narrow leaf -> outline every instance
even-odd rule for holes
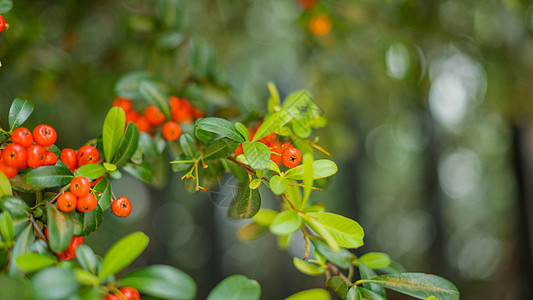
[[[114,164],[118,167],[120,167],[124,164],[129,161],[137,149],[139,145],[139,131],[136,125],[131,121],[127,126],[123,136],[118,147],[112,162]]]
[[[5,241],[11,243],[14,239],[14,233],[13,220],[10,214],[6,211],[4,211],[4,212],[0,214],[0,231],[1,235]]]
[[[112,107],[109,111],[104,121],[102,139],[103,137],[103,145],[105,158],[107,162],[112,162],[116,151],[121,141],[124,132],[125,126],[125,113],[122,109],[117,107]]]
[[[47,207],[48,222],[49,240],[50,247],[55,251],[58,252],[64,251],[68,246],[73,236],[73,229],[72,223],[70,215],[65,214],[59,211],[55,205],[49,204]]]
[[[303,158],[304,178],[303,177],[304,191],[304,197],[301,205],[302,209],[305,205],[309,197],[311,192],[311,188],[313,184],[313,159],[312,154],[308,153],[306,153]]]
[[[140,232],[135,232],[123,238],[113,245],[103,258],[101,271],[99,275],[100,280],[121,270],[135,260],[144,250],[148,244],[148,236]]]
[[[197,148],[194,139],[188,134],[182,134],[179,139],[179,142],[180,146],[187,157],[191,158],[195,158],[197,152]]]

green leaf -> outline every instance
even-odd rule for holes
[[[339,276],[334,276],[330,278],[329,278],[327,282],[327,286],[337,293],[341,298],[345,298],[348,292],[349,288],[348,284]]]
[[[50,267],[39,272],[32,276],[31,281],[32,290],[34,295],[38,296],[39,299],[65,299],[69,296],[74,294],[78,288],[79,284],[76,280],[75,275],[73,270],[67,268],[55,267]]]
[[[14,100],[9,111],[9,117],[8,119],[10,127],[10,131],[22,125],[28,118],[34,110],[34,104],[29,101],[23,98],[19,97]],[[0,11],[5,4],[0,3]]]
[[[121,279],[116,283],[120,286],[130,286],[140,291],[141,293],[160,298],[167,299],[194,299],[196,294],[196,285],[193,279],[182,271],[172,267],[164,265],[155,265],[132,272]]]
[[[329,261],[338,266],[345,269],[349,267],[352,263],[352,254],[347,250],[343,248],[340,248],[339,251],[335,251],[329,247],[327,243],[321,239],[317,238],[311,238],[311,241],[314,246],[316,251],[320,253],[323,256]]]
[[[79,245],[76,249],[76,259],[81,267],[85,270],[91,273],[96,275],[98,270],[98,259],[91,248],[85,245]]]
[[[294,183],[296,182],[293,180],[288,180],[288,186],[285,190],[285,194],[290,201],[297,207],[301,207],[302,199],[301,189],[298,186],[289,184]]]
[[[434,296],[430,296],[426,298],[424,299],[426,300],[440,300]]]
[[[63,186],[69,184],[74,177],[72,173],[68,168],[63,166],[58,165],[56,166],[45,166],[37,168],[32,170],[26,174],[26,182],[32,186],[43,187],[52,187]]]
[[[9,266],[9,274],[15,274],[18,269],[18,265],[16,264],[16,260],[19,256],[24,254],[30,252],[30,247],[35,239],[32,226],[31,224],[28,224],[22,232],[17,238],[14,246],[12,251],[11,258]]]
[[[304,139],[309,137],[310,136],[312,131],[309,123],[306,118],[306,116],[300,116],[299,118],[292,123],[292,129],[295,135],[300,138]]]
[[[135,260],[144,250],[148,244],[149,238],[143,233],[139,232],[135,232],[123,238],[113,245],[103,258],[101,271],[99,275],[99,279],[103,279],[110,275],[112,275],[121,270]]]
[[[105,175],[106,171],[105,167],[100,164],[94,163],[90,163],[92,164],[87,164],[80,167],[75,171],[74,175],[77,176],[81,176],[91,178],[89,179],[94,180],[104,175]]]
[[[248,130],[245,125],[239,122],[235,122],[235,124],[234,125],[239,134],[245,139],[243,140],[249,141],[250,139],[250,134]]]
[[[240,218],[250,218],[254,216],[258,212],[261,205],[261,197],[259,191],[256,189],[250,189],[249,182],[245,182],[240,189],[236,199],[235,205],[237,210],[237,213]]]
[[[456,287],[449,281],[441,277],[434,275],[422,273],[397,273],[395,274],[381,275],[373,278],[360,280],[355,283],[373,283],[419,299],[424,299],[431,296],[435,296],[440,300],[454,300],[459,299],[459,293]]]
[[[251,241],[257,239],[261,237],[266,233],[268,232],[268,227],[266,226],[260,225],[256,223],[248,223],[242,227],[238,230],[237,234],[240,239],[244,241]]]
[[[159,86],[155,83],[150,81],[142,81],[139,86],[139,91],[142,96],[146,100],[150,103],[157,106],[161,112],[165,115],[166,119],[171,119],[169,101],[169,97],[166,91],[165,91]]]
[[[29,285],[26,278],[21,276],[9,276],[5,274],[0,274],[0,299],[10,299],[24,300],[31,299]],[[4,13],[1,11],[1,7],[2,0],[0,0],[0,13]]]
[[[202,130],[209,132],[215,133],[233,140],[239,142],[244,142],[243,137],[239,134],[234,125],[234,124],[224,119],[211,117],[201,119],[196,122],[196,127]]]
[[[297,257],[293,257],[293,265],[301,272],[308,275],[314,276],[323,274],[325,270],[324,267],[313,264],[303,260]]]
[[[66,250],[72,239],[74,229],[72,225],[71,216],[63,213],[59,211],[55,205],[49,204],[47,207],[48,224],[49,236],[49,242],[50,246],[54,251],[59,252]]]
[[[7,195],[8,196],[9,196],[13,195],[12,190],[11,184],[9,180],[6,175],[2,172],[0,172],[0,198]]]
[[[362,227],[355,221],[337,214],[322,212],[310,212],[306,214],[325,227],[325,228],[340,246],[348,248],[357,248],[363,245],[364,232]]]
[[[288,180],[284,178],[282,178],[278,175],[275,175],[270,178],[270,187],[273,193],[277,195],[280,195],[284,193],[287,188],[289,184]]]
[[[106,211],[111,203],[112,203],[111,194],[111,186],[108,178],[103,178],[94,186],[94,190],[98,192],[94,194],[96,197],[98,202],[98,206],[101,208],[102,212]]]
[[[359,262],[358,266],[361,279],[370,279],[378,275],[368,266],[362,262]],[[385,291],[383,287],[372,283],[365,282],[364,284],[363,282],[363,287],[378,294],[383,297],[387,297]]]
[[[354,286],[349,289],[349,290],[345,298],[345,300],[385,300],[387,299],[378,294],[370,290],[360,287]]]
[[[406,270],[402,265],[395,261],[393,261],[391,260],[388,266],[380,268],[379,269],[380,272],[387,273],[402,273],[406,272]]]
[[[109,111],[104,121],[102,139],[103,137],[103,145],[105,158],[107,162],[112,162],[116,151],[121,141],[124,132],[125,126],[125,113],[121,108],[117,107],[112,107]]]
[[[270,93],[270,96],[268,100],[268,108],[269,114],[277,110],[275,109],[279,109],[280,101],[279,94],[277,89],[274,83],[269,81],[267,84],[268,89]]]
[[[155,159],[159,156],[159,152],[155,141],[151,136],[144,132],[142,132],[139,137],[139,141],[140,145],[142,148],[145,155],[149,158]]]
[[[389,266],[390,262],[391,262],[390,258],[387,254],[379,252],[370,252],[363,255],[359,258],[360,261],[364,263],[368,266],[373,269],[383,268]]]
[[[180,146],[187,157],[191,158],[195,158],[195,157],[197,153],[197,147],[194,140],[190,135],[185,133],[180,136],[179,141]]]
[[[259,187],[261,184],[262,180],[257,178],[258,179],[252,179],[254,180],[250,181],[249,186],[250,189],[255,189],[259,188]]]
[[[291,120],[295,116],[293,110],[282,110],[269,115],[270,116],[266,117],[257,130],[252,140],[253,142],[257,141],[271,133],[277,130]]]
[[[81,226],[80,232],[76,235],[86,236],[93,232],[99,227],[102,222],[103,216],[103,210],[98,206],[90,212],[85,212],[75,211],[74,218],[78,221]]]
[[[112,162],[114,164],[118,167],[120,167],[124,164],[129,161],[137,149],[139,145],[139,131],[136,125],[131,121],[127,126],[123,136],[118,147]]]
[[[56,263],[56,259],[44,254],[36,253],[27,253],[17,257],[16,262],[18,267],[22,270],[27,273],[31,273],[48,267],[53,265]]]
[[[250,165],[254,169],[265,169],[269,166],[270,162],[270,156],[271,152],[267,145],[259,142],[249,142],[247,141],[243,143],[243,151]]]
[[[26,203],[22,200],[14,196],[6,196],[0,199],[0,210],[5,212],[9,212],[12,219],[14,231],[14,236],[17,236],[24,228],[28,224],[30,213],[30,209]]]
[[[207,298],[207,300],[256,300],[260,298],[261,289],[259,284],[256,280],[249,279],[242,275],[234,275],[229,277],[228,277],[218,284],[210,293]]]
[[[98,285],[100,283],[99,282],[98,278],[94,275],[83,269],[75,269],[75,275],[76,281],[83,285],[94,286]]]
[[[9,212],[5,211],[4,212],[0,214],[0,233],[4,240],[5,241],[9,243],[13,241],[15,236],[13,224],[13,220]]]
[[[328,177],[336,173],[338,169],[336,165],[333,161],[325,159],[320,160],[313,161],[313,179],[317,179],[324,178]],[[305,179],[304,170],[304,165],[300,165],[289,170],[286,174],[286,178],[290,179],[303,180]]]
[[[304,197],[302,202],[301,207],[305,207],[305,205],[309,197],[311,192],[311,188],[313,185],[313,159],[312,154],[306,153],[303,158],[304,176],[303,180],[304,188]]]
[[[270,226],[270,230],[273,234],[278,235],[287,235],[292,233],[298,230],[302,225],[303,221],[298,212],[293,210],[286,210],[277,215]]]
[[[31,185],[27,183],[26,178],[26,174],[18,174],[15,177],[10,179],[10,183],[11,183],[13,189],[17,191],[31,193],[35,193],[43,190],[44,188],[40,187],[36,187]]]
[[[208,145],[205,151],[202,158],[211,160],[216,159],[225,158],[229,156],[234,153],[235,149],[238,147],[238,143],[230,139],[226,138],[221,138]]]
[[[152,164],[146,161],[145,161],[138,165],[129,163],[125,164],[122,169],[129,174],[148,183],[152,183],[154,178],[154,174],[152,166]]]
[[[335,251],[339,251],[340,249],[339,245],[333,237],[331,233],[326,229],[326,227],[319,222],[314,218],[306,214],[301,214],[305,221],[307,225],[308,225],[325,240],[328,245],[331,249]]]
[[[267,226],[268,227],[276,217],[278,214],[278,212],[270,209],[260,209],[256,215],[255,214],[253,218],[255,222],[256,223],[263,226]]]
[[[309,289],[311,290],[307,290],[299,292],[289,297],[284,299],[285,300],[330,300],[330,296],[328,292],[326,290],[322,289]]]

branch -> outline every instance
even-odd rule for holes
[[[329,270],[334,274],[340,277],[348,286],[352,286],[354,285],[339,269],[333,264],[329,262],[326,263],[327,269],[328,270]]]

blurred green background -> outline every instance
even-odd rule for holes
[[[0,110],[3,124],[11,100],[20,95],[34,102],[36,111],[26,126],[48,123],[58,129],[58,146],[76,148],[99,134],[105,116],[115,95],[114,86],[120,76],[132,71],[150,70],[168,81],[179,92],[208,111],[225,116],[266,111],[267,81],[274,81],[283,95],[300,88],[310,89],[329,122],[327,127],[315,133],[340,167],[326,190],[312,195],[313,201],[326,203],[328,209],[358,220],[365,230],[365,246],[355,252],[384,251],[411,271],[434,273],[446,277],[458,286],[462,299],[532,299],[531,200],[533,85],[533,6],[526,1],[390,0],[318,1],[312,9],[303,9],[296,0],[180,0],[16,1],[13,10],[4,17],[13,26],[0,35]],[[293,268],[290,255],[303,256],[303,242],[296,238],[288,253],[280,251],[272,235],[247,244],[238,240],[236,230],[244,223],[226,219],[226,208],[213,193],[185,194],[178,174],[169,174],[168,183],[162,188],[148,187],[127,176],[113,183],[114,193],[130,197],[134,208],[131,216],[123,220],[108,214],[101,228],[85,241],[102,255],[113,242],[131,231],[142,230],[152,238],[148,250],[131,268],[145,264],[166,263],[179,267],[194,277],[199,287],[199,300],[226,275],[241,273],[258,280],[263,287],[262,299],[280,299],[305,288],[323,286],[323,278],[305,277]],[[315,15],[324,15],[332,21],[331,33],[323,36],[312,35],[307,25]],[[267,191],[262,191],[266,207],[276,206]],[[224,178],[220,186],[222,192],[231,187],[231,179]],[[403,299],[399,294],[390,293],[391,299]]]

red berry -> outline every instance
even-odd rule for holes
[[[282,162],[286,167],[291,168],[295,167],[300,164],[301,160],[301,154],[299,150],[295,148],[287,148],[282,154]]]
[[[89,212],[95,209],[98,204],[96,197],[92,194],[88,194],[82,197],[78,197],[77,200],[77,209],[82,212]]]
[[[165,120],[165,117],[163,113],[159,110],[157,106],[153,105],[150,105],[145,109],[144,114],[146,119],[151,126],[158,126],[162,124]]]
[[[5,20],[3,16],[1,14],[0,16],[0,32],[3,32],[5,30],[6,26]]]
[[[13,142],[19,144],[25,148],[26,148],[30,147],[33,143],[33,136],[31,132],[26,128],[22,127],[17,127],[13,132],[11,137]]]
[[[65,252],[66,255],[71,258],[75,258],[76,256],[76,248],[83,243],[83,236],[73,236],[73,237],[68,247]]]
[[[90,182],[87,178],[82,176],[79,176],[72,179],[70,185],[70,192],[76,196],[77,197],[81,197],[85,196],[90,193],[90,189],[91,187]]]
[[[235,152],[234,150],[234,155],[237,156],[244,153],[243,152],[242,144],[243,143],[239,144],[238,148],[236,148]]]
[[[4,163],[3,158],[0,158],[0,172],[4,173],[6,176],[6,177],[10,179],[16,176],[18,172],[18,169],[14,167],[9,166]]]
[[[134,123],[138,128],[139,132],[146,132],[151,129],[149,128],[151,127],[149,122],[148,121],[144,116],[139,116],[134,122]]]
[[[99,154],[98,150],[94,147],[90,145],[85,145],[80,148],[77,152],[77,156],[78,166],[82,166],[86,164],[92,163],[96,163],[97,162],[99,158]]]
[[[115,107],[119,107],[123,109],[125,113],[127,113],[131,111],[132,107],[132,103],[129,99],[121,97],[116,97],[113,102],[113,106]]]
[[[69,192],[63,192],[57,199],[57,205],[60,210],[64,212],[69,212],[73,210],[77,207],[77,199],[75,195],[73,193]]]
[[[3,151],[3,159],[5,164],[12,167],[19,169],[25,169],[27,166],[27,152],[22,145],[12,143],[6,146]]]
[[[126,286],[119,289],[120,292],[129,300],[137,300],[141,299],[140,296],[140,294],[136,288]]]
[[[55,130],[50,126],[45,124],[41,124],[36,127],[33,131],[33,136],[36,143],[44,147],[50,146],[55,143],[55,142],[57,138],[57,134]]]
[[[192,105],[185,99],[181,99],[174,96],[171,96],[169,99],[171,110],[172,119],[177,122],[193,122],[193,113],[194,113]]]
[[[131,202],[125,197],[118,197],[112,204],[112,210],[114,214],[120,217],[125,217],[129,215],[132,209],[131,204]]]
[[[105,299],[106,300],[122,300],[118,295],[112,294],[110,294],[106,296]]]
[[[45,155],[46,151],[43,146],[37,145],[39,144],[35,144],[30,146],[27,150],[27,163],[28,167],[33,168],[37,168],[44,165],[45,161]]]
[[[179,124],[173,121],[168,121],[163,125],[162,130],[162,134],[165,139],[171,141],[177,140],[181,135],[181,128]]]
[[[60,160],[72,171],[74,171],[77,167],[78,166],[76,152],[74,149],[68,148],[66,148],[61,151],[60,158]]]
[[[45,157],[44,165],[47,166],[51,166],[56,164],[58,159],[55,153],[51,151],[46,151],[44,155]]]
[[[131,122],[135,122],[141,116],[139,112],[135,110],[134,110],[127,112],[125,116],[126,118],[126,122],[125,120],[126,125]]]

